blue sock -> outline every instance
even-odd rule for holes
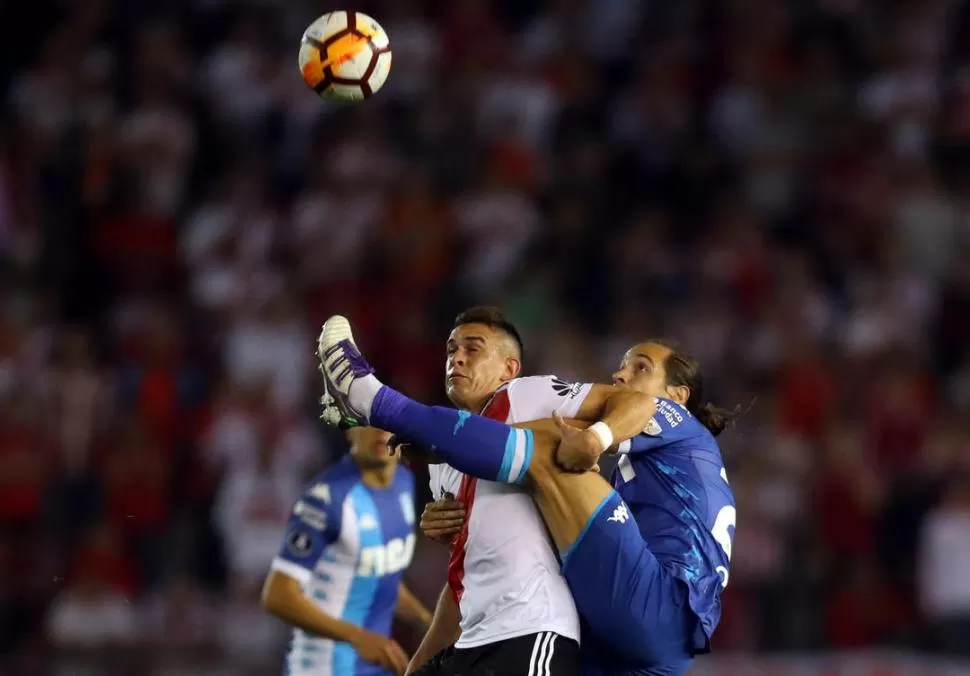
[[[425,406],[384,385],[374,398],[369,419],[371,425],[406,438],[417,445],[425,447],[460,472],[486,480],[508,483],[521,483],[527,475],[533,452],[533,434],[531,430],[513,428],[504,424],[466,412],[448,408]]]

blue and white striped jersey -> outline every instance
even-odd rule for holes
[[[300,581],[306,595],[327,614],[383,635],[390,634],[402,574],[412,559],[415,543],[414,479],[405,467],[398,467],[391,485],[384,490],[365,486],[356,465],[348,455],[315,478],[293,508],[284,542],[271,568]],[[287,658],[287,674],[313,676],[383,676],[389,672],[359,659],[350,645],[295,630]]]

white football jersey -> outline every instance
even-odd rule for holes
[[[468,478],[447,464],[429,466],[432,494],[437,499],[450,492],[465,504],[467,516],[466,527],[454,540],[449,572],[449,583],[458,601],[461,617],[461,635],[455,647],[469,648],[539,632],[551,632],[579,641],[579,618],[570,592],[560,570],[560,562],[539,511],[526,491],[518,486]],[[566,418],[574,417],[591,389],[592,384],[571,384],[552,376],[533,376],[511,381],[498,390],[482,412],[483,416],[513,424],[548,418],[556,411]]]

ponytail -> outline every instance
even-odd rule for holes
[[[731,410],[719,407],[710,402],[700,403],[704,401],[704,382],[697,360],[675,342],[661,339],[652,339],[645,342],[666,347],[670,352],[665,361],[667,385],[687,387],[689,392],[685,406],[689,412],[707,428],[715,438],[743,412],[740,405]]]
[[[730,424],[740,415],[741,411],[740,405],[732,409],[728,409],[714,405],[710,401],[701,405],[697,410],[693,412],[695,416],[710,432],[715,438]]]

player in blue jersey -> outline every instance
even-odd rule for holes
[[[727,583],[735,514],[734,503],[715,438],[732,414],[703,402],[703,383],[695,362],[687,355],[655,340],[630,349],[613,381],[618,385],[651,395],[655,403],[644,420],[643,433],[618,445],[622,457],[615,476],[615,489],[596,474],[561,471],[589,468],[615,442],[610,410],[601,421],[584,430],[562,421],[529,424],[534,429],[514,429],[479,417],[419,404],[382,385],[357,350],[345,319],[337,317],[325,324],[319,344],[323,374],[335,407],[344,421],[369,420],[431,449],[443,460],[464,472],[487,479],[528,484],[563,558],[563,571],[585,622],[582,642],[589,674],[684,675],[694,655],[709,651],[710,637],[720,617],[720,592]]]
[[[400,578],[412,559],[415,544],[413,491],[415,482],[409,470],[398,465],[396,453],[389,449],[390,433],[369,426],[347,430],[352,452],[316,477],[294,506],[282,548],[274,560],[263,590],[263,608],[295,628],[286,661],[286,674],[294,676],[381,676],[404,673],[409,660],[405,652],[389,635],[395,614],[426,628],[432,615],[406,588]]]

